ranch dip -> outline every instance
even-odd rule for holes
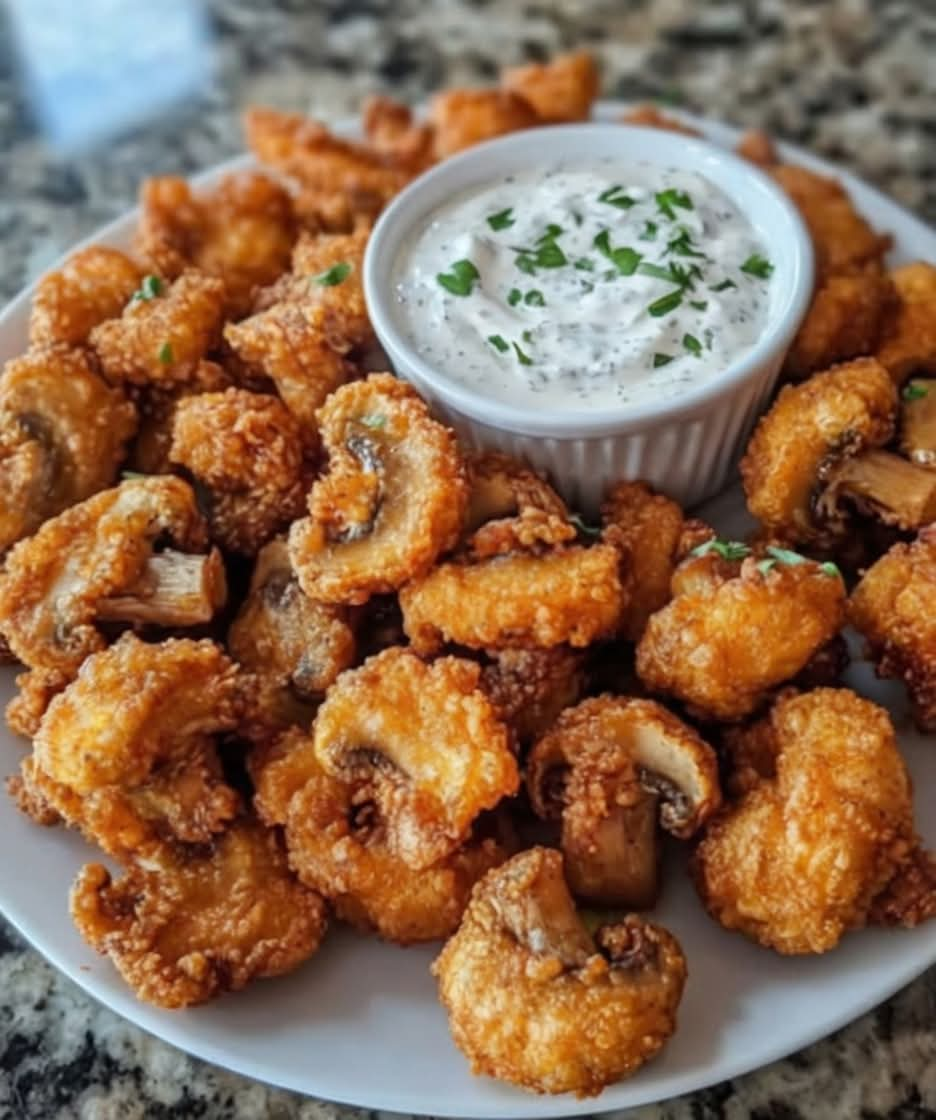
[[[721,190],[699,174],[648,164],[626,164],[607,159],[585,167],[555,166],[528,170],[457,194],[434,211],[426,225],[403,245],[393,266],[397,320],[421,357],[449,378],[500,402],[535,410],[596,409],[668,399],[719,374],[758,339],[766,324],[773,266],[753,227]]]

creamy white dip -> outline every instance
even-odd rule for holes
[[[714,377],[755,342],[766,326],[772,265],[752,226],[719,188],[698,174],[647,164],[622,164],[608,159],[584,168],[560,166],[532,169],[456,195],[434,211],[426,225],[403,245],[393,268],[397,318],[418,354],[446,376],[501,402],[538,410],[595,409],[676,397],[689,386]]]

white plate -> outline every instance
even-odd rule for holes
[[[662,1056],[632,1079],[607,1089],[599,1099],[537,1098],[490,1080],[473,1077],[452,1042],[428,970],[434,947],[403,950],[342,930],[332,930],[322,951],[293,975],[257,984],[205,1007],[168,1013],[137,1002],[107,961],[84,945],[68,919],[66,897],[77,868],[94,854],[78,837],[61,829],[40,830],[0,796],[0,907],[27,939],[56,966],[100,1001],[146,1030],[195,1055],[254,1078],[316,1096],[373,1109],[461,1117],[553,1117],[629,1107],[684,1093],[745,1073],[820,1038],[879,1003],[936,962],[936,924],[909,931],[868,930],[849,935],[838,950],[822,958],[783,959],[721,929],[706,917],[680,866],[669,867],[663,900],[655,915],[681,939],[691,971],[676,1034]],[[928,845],[936,847],[936,749],[911,729],[901,688],[875,681],[867,664],[853,669],[849,683],[892,710],[915,785],[919,826]],[[936,261],[936,233],[872,188],[804,153],[789,148],[785,155],[843,179],[870,221],[896,235],[895,259],[922,256]],[[29,292],[25,292],[0,316],[0,360],[25,349]],[[739,533],[745,513],[738,490],[711,502],[707,513],[722,531]],[[14,771],[25,747],[0,729],[0,774]],[[91,239],[125,247],[135,218],[128,214]],[[726,126],[693,120],[716,142],[734,143],[738,132]],[[13,671],[0,669],[0,702],[13,694]],[[604,104],[599,115],[613,118],[622,107]],[[202,176],[205,183],[233,165],[227,164]]]

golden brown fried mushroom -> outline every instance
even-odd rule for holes
[[[386,96],[372,95],[365,99],[361,113],[361,124],[368,142],[374,150],[397,166],[411,170],[414,174],[425,170],[433,161],[433,138],[431,126],[424,124],[417,124],[412,111],[409,107]]]
[[[425,573],[440,554],[454,545],[461,529],[468,493],[465,467],[453,432],[430,417],[427,407],[410,386],[388,374],[376,374],[334,392],[317,415],[329,457],[329,472],[315,483],[309,497],[310,516],[293,524],[289,537],[290,558],[305,594],[322,601],[361,604],[374,594],[397,590],[402,584]]]
[[[241,802],[236,792],[226,784],[213,737],[236,727],[239,712],[235,667],[212,641],[171,640],[152,646],[126,633],[115,645],[86,659],[76,679],[50,703],[34,741],[34,752],[23,768],[23,782],[37,797],[106,852],[123,861],[146,858],[172,840],[204,844],[236,814]]]
[[[168,1009],[200,1004],[226,991],[240,990],[252,979],[286,974],[315,953],[326,930],[326,908],[320,897],[293,879],[276,835],[247,819],[238,821],[209,846],[163,852],[157,864],[136,865],[115,881],[102,865],[85,865],[71,891],[70,910],[80,934],[91,946],[108,957],[141,1000]]]
[[[47,273],[37,283],[30,314],[29,331],[30,347],[37,348],[54,344],[76,346],[85,343],[91,330],[103,321],[119,317],[125,306],[137,290],[142,277],[142,270],[129,257],[115,249],[103,246],[91,246],[69,256],[58,270]]]
[[[494,555],[474,563],[458,561],[439,564],[427,576],[411,581],[399,592],[406,633],[415,648],[422,653],[434,653],[446,642],[483,650],[536,647],[545,648],[566,644],[579,648],[613,633],[625,601],[618,574],[619,554],[609,545],[597,545],[587,548],[571,544],[540,553],[520,551]]]
[[[136,238],[136,249],[159,275],[173,280],[190,267],[223,280],[227,293],[227,307],[232,316],[247,312],[255,288],[272,283],[287,267],[296,230],[290,198],[284,187],[257,171],[242,171],[225,176],[212,190],[196,194],[185,180],[169,176],[145,180],[141,190],[141,216]]]
[[[724,721],[743,719],[765,701],[772,690],[796,676],[820,648],[836,635],[844,623],[845,587],[835,567],[822,566],[797,555],[780,551],[780,559],[745,559],[737,576],[695,583],[650,618],[637,649],[636,672],[649,690],[680,699],[702,718]]]
[[[433,98],[430,106],[429,120],[434,130],[434,154],[437,159],[443,159],[473,145],[506,134],[544,124],[531,103],[514,91],[503,89],[470,89],[460,88],[442,92]]]
[[[562,710],[576,703],[583,695],[587,685],[584,653],[565,646],[556,646],[549,649],[507,649],[490,651],[491,662],[482,669],[482,684],[500,716],[512,731],[520,745],[526,745],[548,729]]]
[[[913,543],[897,543],[867,571],[853,592],[848,605],[848,619],[866,639],[879,676],[903,680],[911,699],[917,724],[925,731],[936,731],[936,617],[932,608],[936,591],[936,526],[922,531]]]
[[[112,484],[128,441],[136,428],[136,411],[118,390],[109,388],[95,372],[84,353],[62,347],[51,347],[32,351],[6,364],[0,377],[0,557],[11,544],[37,530],[43,521]]]
[[[764,722],[748,732],[758,738],[748,755],[753,761],[742,797],[711,820],[695,854],[693,870],[697,887],[708,912],[727,929],[736,929],[765,946],[784,954],[821,953],[834,947],[846,931],[867,925],[875,900],[915,861],[918,844],[913,825],[910,783],[887,712],[846,689],[821,689],[801,695],[787,695],[779,699]],[[923,912],[908,905],[904,913],[908,924]],[[758,771],[769,770],[772,755],[775,773],[761,777]]]
[[[449,940],[432,967],[455,1042],[471,1062],[473,1072],[493,1076],[541,1093],[575,1092],[579,1096],[597,1095],[608,1084],[630,1075],[658,1052],[673,1033],[687,970],[682,952],[673,935],[632,915],[598,930],[594,940],[580,921],[562,874],[562,858],[558,852],[534,847],[487,874],[474,891],[458,932]]]
[[[584,50],[558,56],[546,63],[535,63],[505,70],[500,78],[503,89],[518,95],[530,104],[542,122],[561,123],[588,120],[599,89],[599,74],[592,55]]]
[[[936,519],[936,476],[880,448],[893,437],[897,412],[897,394],[887,370],[874,359],[859,359],[815,375],[802,385],[784,387],[771,409],[759,422],[740,466],[749,509],[771,533],[791,542],[831,547],[848,529],[848,504],[902,530],[913,529]]]
[[[536,510],[562,518],[568,518],[568,512],[564,502],[546,481],[524,463],[498,452],[489,452],[472,457],[468,462],[470,486],[470,493],[464,531],[474,533],[487,522],[519,516],[532,510]]]
[[[561,842],[568,884],[575,896],[602,905],[646,909],[654,904],[658,895],[660,853],[658,824],[681,839],[690,838],[721,805],[716,754],[694,730],[654,701],[604,696],[587,700],[561,713],[553,727],[535,745],[527,762],[527,785],[534,810],[542,819],[561,821]]]
[[[256,682],[260,718],[269,718],[274,724],[309,721],[310,707],[354,660],[357,645],[344,608],[315,602],[303,593],[289,561],[285,539],[279,538],[269,543],[258,554],[248,596],[230,628],[227,640],[231,654]]]
[[[0,625],[13,652],[27,666],[72,676],[86,656],[106,644],[96,623],[116,621],[175,627],[207,622],[226,598],[224,568],[216,551],[209,552],[206,528],[189,485],[170,476],[128,480],[89,499],[46,522],[35,535],[13,547],[0,574]]]
[[[305,461],[302,434],[299,424],[279,398],[232,388],[220,393],[205,393],[184,398],[175,406],[169,460],[194,480],[204,501],[211,539],[228,551],[252,556],[268,541],[302,514],[307,489],[311,483],[312,470]]]
[[[657,105],[646,103],[634,107],[621,116],[620,123],[635,126],[647,127],[680,133],[689,136],[698,136],[702,135],[697,130],[671,116],[666,115]]]
[[[140,385],[177,383],[191,380],[200,362],[220,341],[226,294],[223,280],[188,269],[169,286],[161,286],[159,292],[146,299],[133,300],[126,306],[121,317],[100,324],[91,331],[89,340],[109,381]]]
[[[475,663],[455,658],[441,658],[429,666],[408,650],[395,647],[370,658],[360,668],[344,672],[330,688],[317,714],[313,731],[316,759],[328,776],[351,784],[359,801],[369,802],[384,823],[386,847],[418,871],[451,854],[467,837],[477,815],[515,793],[520,781],[507,730],[480,686],[480,668]]]
[[[899,385],[914,374],[936,374],[936,265],[923,262],[915,262],[896,269],[890,275],[897,292],[897,304],[892,318],[885,326],[876,356]]]
[[[767,168],[778,163],[779,159],[778,153],[770,136],[760,129],[749,129],[744,133],[736,146],[735,150],[738,155],[759,166]]]
[[[256,808],[267,824],[284,826],[290,864],[302,881],[328,898],[339,917],[362,929],[374,931],[387,940],[404,945],[446,937],[456,928],[474,883],[483,873],[506,858],[503,849],[493,838],[471,839],[441,860],[416,871],[388,846],[387,823],[368,796],[351,781],[330,777],[317,762],[313,741],[293,728],[272,745],[256,750],[249,763],[256,787]]]
[[[902,452],[914,463],[931,468],[936,467],[936,380],[914,379],[905,386],[902,395],[900,426],[900,444]]]

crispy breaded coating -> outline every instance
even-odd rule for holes
[[[505,70],[501,76],[502,88],[519,95],[531,105],[541,121],[552,123],[562,123],[588,120],[591,114],[592,105],[598,94],[600,81],[598,71],[593,57],[588,51],[577,51],[557,56],[546,63],[534,63]]]
[[[251,556],[301,514],[313,471],[304,459],[302,434],[299,424],[279,398],[233,388],[217,393],[206,393],[181,399],[175,407],[169,462],[184,469],[206,493],[207,519],[212,540],[228,551]]]
[[[845,621],[845,587],[838,573],[802,558],[796,563],[775,563],[771,568],[751,556],[743,564],[738,576],[715,585],[681,593],[650,619],[638,645],[636,667],[641,681],[652,691],[679,698],[702,718],[724,721],[740,720],[758,708],[776,687],[790,680],[806,665],[815,652],[839,632]]]
[[[85,343],[91,330],[103,321],[119,317],[123,309],[138,288],[142,275],[140,267],[126,255],[113,248],[94,245],[70,255],[59,269],[45,274],[36,285],[29,321],[29,343],[34,348],[60,343],[70,347]]]
[[[873,359],[859,359],[817,374],[801,385],[784,387],[768,412],[760,420],[741,463],[741,474],[749,510],[769,532],[792,542],[821,542],[829,537],[830,527],[816,520],[815,494],[821,489],[822,474],[838,455],[847,455],[886,444],[893,435],[897,409],[897,394],[887,370]]]
[[[456,88],[436,94],[430,103],[429,120],[434,130],[434,154],[437,159],[443,159],[473,145],[513,132],[535,127],[544,123],[528,100],[510,89],[478,89]]]
[[[454,545],[460,532],[468,497],[466,470],[454,433],[430,417],[428,408],[411,387],[389,374],[379,373],[339,389],[329,397],[317,416],[329,460],[329,471],[315,483],[309,496],[309,516],[293,524],[289,536],[290,558],[305,594],[322,601],[361,604],[374,594],[395,591],[408,580],[424,576],[439,555]]]
[[[548,729],[562,710],[576,703],[585,693],[587,682],[583,652],[561,645],[546,649],[506,649],[490,651],[491,662],[482,669],[481,682],[501,718],[509,727],[520,745],[527,745]]]
[[[431,125],[417,123],[411,108],[386,96],[372,95],[365,99],[361,112],[361,124],[366,138],[372,149],[391,160],[394,165],[408,169],[415,174],[425,170],[433,161],[433,138]]]
[[[470,492],[464,532],[472,534],[490,521],[516,517],[535,510],[568,520],[568,510],[563,501],[549,483],[526,464],[500,452],[487,452],[470,457],[468,461]]]
[[[118,389],[110,389],[94,370],[85,352],[57,346],[37,349],[7,363],[0,375],[0,556],[15,542],[37,530],[44,521],[112,484],[137,422],[136,410]]]
[[[146,858],[172,840],[205,844],[239,811],[240,796],[225,782],[213,737],[236,727],[239,712],[235,666],[213,642],[172,639],[157,645],[145,643],[128,633],[112,646],[87,658],[74,681],[50,703],[34,741],[34,753],[23,769],[23,783],[87,838],[121,861]]]
[[[9,728],[14,734],[31,739],[37,734],[42,718],[53,698],[67,686],[71,678],[71,674],[53,670],[35,668],[16,676],[15,681],[18,692],[8,704],[5,711],[5,719]]]
[[[889,371],[898,385],[916,373],[936,373],[936,265],[923,262],[915,262],[896,269],[890,274],[898,296],[894,312],[884,329],[880,345],[876,353],[877,358]]]
[[[936,855],[917,846],[913,851],[908,861],[901,865],[883,892],[874,899],[869,915],[869,922],[876,925],[914,927],[936,917]]]
[[[578,916],[563,877],[560,853],[534,847],[487,874],[475,889],[461,924],[432,966],[455,1043],[470,1060],[473,1072],[493,1076],[539,1093],[575,1092],[579,1097],[597,1095],[607,1085],[629,1076],[657,1053],[674,1031],[687,968],[678,942],[667,931],[631,915],[616,924],[600,927],[593,940]]]
[[[254,289],[271,283],[287,268],[295,233],[295,223],[289,194],[279,183],[257,171],[241,171],[224,176],[212,190],[195,193],[183,178],[163,177],[144,180],[140,196],[141,215],[135,243],[137,251],[159,275],[173,280],[190,267],[223,280],[227,293],[227,310],[235,317],[248,311]]]
[[[779,156],[772,139],[766,132],[756,128],[746,130],[739,141],[735,148],[736,154],[763,168],[769,168],[779,162]]]
[[[620,123],[665,130],[696,137],[701,135],[697,130],[671,116],[666,115],[657,105],[646,103],[634,107],[620,117]]]
[[[867,571],[852,593],[848,606],[849,621],[864,636],[879,676],[903,680],[912,702],[915,720],[923,731],[936,731],[936,617],[933,606],[936,589],[936,528],[932,527],[923,530],[913,543],[897,543]]]
[[[160,293],[147,299],[132,300],[126,307],[121,317],[100,324],[91,331],[88,341],[96,353],[106,376],[113,381],[141,385],[183,382],[191,379],[199,363],[220,340],[226,295],[224,281],[193,270],[186,270],[171,285],[161,287]]]
[[[356,642],[346,608],[315,602],[303,593],[289,561],[285,538],[277,538],[260,550],[252,576],[250,590],[228,632],[228,649],[255,683],[256,717],[275,726],[296,722],[308,722],[311,713],[309,707],[320,698],[341,672],[351,666],[356,654]]]
[[[168,626],[207,622],[225,597],[224,574],[217,559],[208,554],[208,535],[190,486],[181,480],[167,476],[128,480],[89,499],[46,522],[36,534],[13,547],[0,574],[0,624],[11,649],[25,665],[72,675],[86,657],[106,644],[96,624],[102,620],[151,622]],[[157,541],[172,544],[154,556]],[[213,581],[211,587],[203,587],[202,579]]]
[[[866,925],[875,899],[914,857],[917,841],[914,833],[910,783],[887,712],[846,689],[823,689],[779,699],[766,719],[767,727],[754,733],[773,737],[776,776],[755,780],[736,803],[727,805],[710,823],[695,854],[693,871],[698,891],[709,913],[727,929],[736,929],[763,945],[784,954],[821,953],[834,947],[846,931]]]
[[[602,540],[618,549],[621,556],[621,581],[627,592],[627,600],[619,625],[619,634],[627,640],[638,641],[649,617],[671,599],[670,582],[686,541],[686,534],[694,531],[696,523],[687,523],[680,505],[655,492],[644,482],[619,482],[609,490],[601,509],[603,528]]]
[[[355,781],[330,777],[317,762],[313,742],[294,728],[272,746],[256,751],[250,763],[256,789],[256,807],[264,822],[284,826],[290,864],[302,881],[325,896],[341,919],[402,945],[445,938],[457,927],[473,884],[483,873],[505,859],[504,851],[492,838],[471,839],[448,856],[416,871],[387,845],[386,825],[375,804],[357,790]]]
[[[420,653],[435,653],[445,641],[477,649],[551,647],[566,643],[579,648],[614,632],[625,601],[618,573],[619,555],[613,547],[601,544],[586,548],[574,545],[556,548],[542,554],[518,552],[471,563],[457,561],[440,564],[425,577],[412,580],[400,592],[406,634]]]
[[[328,918],[322,898],[293,880],[276,834],[244,818],[211,843],[210,848],[180,849],[164,853],[157,865],[135,866],[115,881],[100,864],[85,865],[71,890],[70,914],[83,938],[111,961],[141,1000],[165,1008],[180,1008],[202,1003],[226,991],[239,990],[253,979],[280,975],[293,970],[315,953],[324,935]]]
[[[409,650],[394,647],[370,658],[360,667],[339,675],[317,713],[313,730],[316,761],[330,777],[351,783],[357,800],[370,802],[382,821],[383,841],[389,850],[417,871],[453,853],[467,838],[476,816],[518,791],[519,775],[506,728],[480,685],[480,667],[472,662],[447,656],[428,665]]]

